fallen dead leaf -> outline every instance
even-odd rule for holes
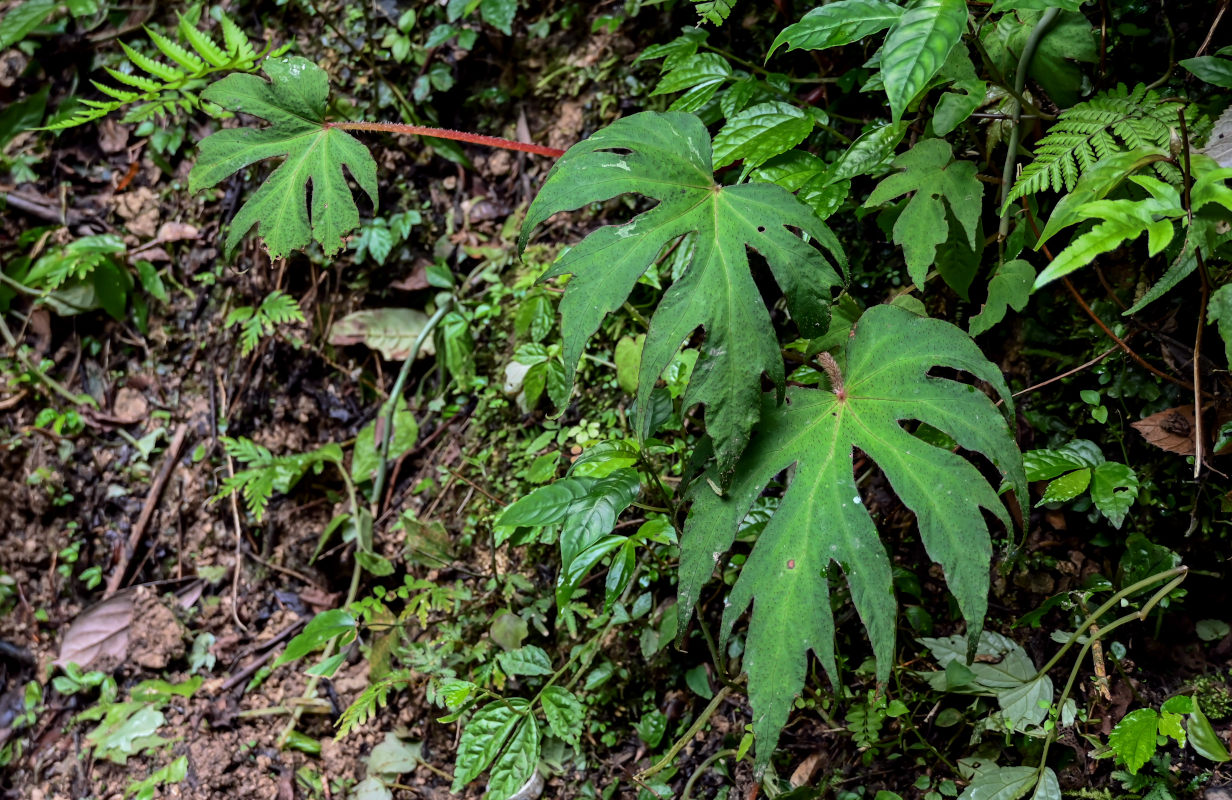
[[[341,346],[362,344],[379,351],[386,360],[401,361],[408,357],[414,342],[428,321],[427,315],[415,309],[399,308],[385,308],[360,311],[350,314],[334,323],[329,333],[329,343]],[[434,341],[429,336],[423,344],[417,356],[422,357],[435,355]]]
[[[111,119],[104,118],[98,125],[99,133],[99,144],[103,152],[110,154],[118,153],[126,148],[129,136],[129,127],[118,123]]]
[[[147,187],[139,187],[114,197],[115,212],[126,221],[125,228],[131,234],[140,238],[153,238],[158,228],[159,212],[157,194]]]
[[[793,789],[810,784],[814,775],[821,764],[823,756],[819,751],[806,757],[796,768],[792,773],[789,779],[790,784]]]
[[[59,656],[53,663],[62,668],[71,662],[87,670],[104,660],[107,664],[115,666],[123,662],[127,652],[130,626],[133,618],[135,590],[129,589],[120,592],[98,603],[79,614],[70,626],[62,641]]]
[[[1162,411],[1132,423],[1132,427],[1139,431],[1148,442],[1164,450],[1183,455],[1191,455],[1195,454],[1194,433],[1194,415],[1192,406],[1182,406]]]

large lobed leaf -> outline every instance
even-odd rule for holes
[[[229,110],[249,114],[270,122],[269,127],[228,129],[213,134],[200,143],[199,156],[189,176],[189,190],[195,192],[213,186],[238,171],[267,158],[286,157],[282,164],[258,187],[233,220],[224,246],[229,257],[245,234],[256,224],[272,258],[279,258],[317,241],[328,256],[341,250],[344,236],[359,226],[359,212],[345,177],[343,166],[376,205],[378,193],[375,161],[365,146],[348,133],[324,124],[329,81],[324,71],[303,57],[268,59],[262,66],[270,81],[246,74],[232,74],[208,87],[201,97]],[[308,204],[308,184],[311,188],[311,217]]]
[[[831,289],[841,281],[830,260],[791,229],[802,231],[829,251],[834,263],[846,264],[836,236],[807,207],[781,187],[763,182],[723,186],[713,179],[711,140],[702,122],[692,114],[645,112],[621,119],[574,146],[556,163],[528,212],[519,244],[524,248],[532,230],[553,214],[632,192],[660,202],[625,224],[599,228],[561,257],[542,279],[573,274],[560,305],[568,386],[572,389],[576,366],[586,344],[607,314],[621,307],[638,279],[671,242],[688,233],[696,233],[693,255],[681,277],[666,291],[651,321],[642,354],[637,401],[640,419],[645,420],[650,391],[677,351],[700,325],[707,337],[683,402],[705,406],[706,427],[715,444],[720,483],[728,481],[759,412],[761,375],[783,387],[783,365],[772,321],[750,272],[747,248],[755,249],[766,260],[803,335],[816,336],[826,332]]]
[[[805,676],[808,650],[815,651],[832,680],[837,681],[828,572],[832,561],[842,569],[873,646],[879,680],[887,679],[893,655],[896,610],[890,563],[853,479],[853,451],[858,448],[881,467],[901,501],[916,514],[921,537],[930,557],[941,565],[974,641],[978,640],[987,603],[991,542],[982,507],[1011,527],[1010,514],[977,468],[961,456],[916,438],[901,423],[914,419],[946,432],[965,450],[987,456],[1021,501],[1027,497],[1022,460],[1004,416],[982,392],[953,380],[928,376],[938,366],[965,371],[990,384],[1006,402],[1006,414],[1011,416],[1009,391],[1000,373],[961,330],[943,321],[922,318],[896,306],[877,306],[862,315],[847,346],[844,393],[790,387],[783,406],[766,397],[760,423],[727,494],[719,497],[701,480],[692,489],[693,506],[682,540],[679,607],[688,615],[717,562],[731,546],[742,521],[771,479],[791,467],[794,475],[776,512],[758,539],[725,605],[722,631],[726,638],[737,618],[753,603],[744,656],[761,765],[770,755]]]

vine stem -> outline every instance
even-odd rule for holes
[[[690,777],[684,787],[680,800],[690,800],[695,783],[704,772],[713,764],[720,759],[737,754],[737,750],[733,748],[718,751],[714,753],[702,762]]]
[[[662,759],[657,763],[634,776],[636,780],[643,781],[666,768],[678,754],[704,726],[732,689],[728,686],[722,686],[700,715],[683,735],[672,746]]]
[[[1115,594],[1086,619],[1047,665],[1037,673],[1036,679],[1045,674],[1076,641],[1082,632],[1090,628],[1092,634],[1083,645],[1070,671],[1066,684],[1057,701],[1056,708],[1061,709],[1068,700],[1079,669],[1087,653],[1094,644],[1113,630],[1131,622],[1145,620],[1153,608],[1184,581],[1190,571],[1187,566],[1181,566],[1148,577],[1137,582]],[[1100,629],[1094,629],[1099,617],[1123,599],[1142,589],[1169,578],[1173,578],[1146,602],[1140,610],[1126,614]],[[1037,782],[1042,775],[1047,763],[1048,750],[1056,737],[1055,725],[1044,742],[1037,770]]]
[[[378,518],[380,509],[376,507],[383,491],[388,469],[389,454],[396,412],[412,367],[423,345],[444,316],[451,310],[454,304],[454,298],[450,294],[440,305],[417,336],[407,357],[403,362],[389,397],[389,409],[385,412],[383,428],[381,435],[380,457],[371,495],[372,515],[374,519]]]
[[[400,123],[368,122],[325,122],[322,127],[354,131],[371,131],[392,133],[404,135],[415,135],[452,140],[483,145],[488,147],[529,153],[554,158],[558,158],[564,155],[564,150],[547,146],[520,142],[508,139],[448,129]]]
[[[1003,243],[1009,232],[1009,209],[1006,201],[1013,182],[1020,136],[1020,117],[1022,109],[1022,98],[1029,66],[1043,36],[1059,14],[1059,8],[1049,8],[1044,13],[1034,27],[1024,45],[1019,61],[1015,77],[1014,98],[1011,103],[1010,116],[1012,121],[1007,154],[1003,168],[1001,197],[1002,209],[997,238]]]

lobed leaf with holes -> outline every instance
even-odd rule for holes
[[[943,321],[919,317],[899,307],[883,305],[864,313],[844,351],[845,375],[833,359],[828,366],[835,392],[791,387],[782,406],[771,395],[763,399],[757,432],[728,491],[721,497],[703,480],[691,490],[693,506],[682,537],[678,608],[689,615],[720,558],[732,546],[742,521],[771,480],[785,469],[793,475],[780,504],[757,541],[725,603],[721,635],[725,641],[739,616],[753,604],[744,655],[760,766],[764,768],[806,675],[808,651],[816,653],[831,680],[838,685],[829,579],[831,563],[841,568],[874,649],[878,681],[886,681],[893,658],[896,608],[890,563],[853,477],[855,448],[881,467],[901,501],[916,514],[921,538],[932,560],[941,564],[974,642],[978,640],[987,604],[992,546],[981,507],[1012,528],[1010,513],[978,468],[959,455],[915,437],[902,424],[913,419],[943,431],[968,452],[985,455],[1020,502],[1028,498],[1022,460],[1006,420],[1013,418],[1009,390],[1000,372],[961,330]],[[1004,414],[972,386],[928,375],[939,366],[964,371],[991,385],[1005,402]]]
[[[778,387],[784,386],[784,371],[774,327],[750,271],[747,249],[756,250],[767,262],[784,295],[792,318],[804,336],[819,336],[828,326],[831,289],[842,282],[833,265],[846,265],[838,239],[812,211],[780,186],[760,182],[725,186],[714,181],[711,139],[701,121],[691,114],[644,112],[619,120],[571,148],[553,168],[526,215],[519,246],[524,249],[534,228],[553,214],[632,192],[660,202],[625,224],[602,227],[564,254],[540,280],[571,274],[561,305],[567,387],[572,390],[576,368],[586,344],[607,314],[621,308],[638,279],[673,242],[687,234],[696,234],[692,257],[679,280],[666,291],[651,320],[642,354],[637,402],[640,421],[645,422],[651,390],[684,341],[700,326],[707,337],[685,395],[685,406],[704,405],[707,431],[715,445],[718,481],[728,483],[758,415],[761,375],[766,374]],[[792,231],[794,227],[825,248],[830,258]]]
[[[326,72],[304,58],[289,57],[268,60],[262,65],[269,82],[252,75],[231,75],[209,86],[202,97],[231,111],[250,114],[270,122],[269,127],[228,129],[214,133],[199,144],[199,157],[189,174],[189,190],[195,192],[212,187],[241,169],[266,159],[281,157],[285,160],[253,193],[232,221],[225,247],[228,258],[251,227],[256,225],[272,258],[283,257],[316,241],[328,257],[342,249],[345,235],[359,227],[359,211],[346,181],[344,167],[376,207],[378,195],[376,163],[366,147],[349,134],[326,123],[325,114],[329,86]],[[312,200],[310,216],[306,188],[310,183]]]

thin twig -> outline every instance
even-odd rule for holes
[[[1042,382],[1028,387],[1010,396],[1016,398],[1025,394],[1031,393],[1086,369],[1098,363],[1112,353],[1120,349],[1115,345],[1094,358],[1081,365]],[[998,400],[996,404],[999,406],[1003,401]]]
[[[162,464],[147,494],[142,510],[136,523],[133,527],[124,548],[120,551],[119,560],[107,583],[103,596],[104,600],[115,594],[121,586],[131,559],[146,530],[159,503],[160,497],[185,441],[189,427],[187,423],[181,423],[164,455]]]

